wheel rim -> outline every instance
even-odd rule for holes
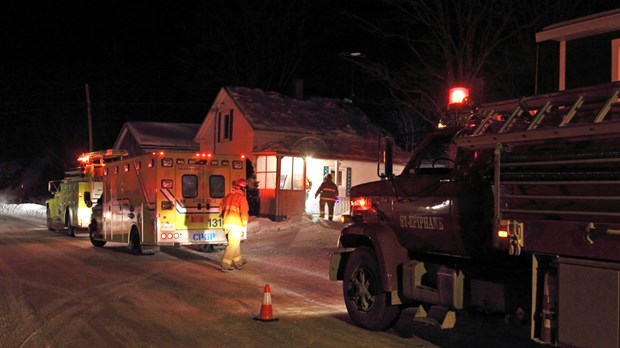
[[[376,280],[371,272],[367,268],[359,267],[352,275],[349,288],[349,299],[355,306],[357,310],[364,312],[371,312],[375,305],[377,299],[376,292]]]

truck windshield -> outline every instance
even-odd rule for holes
[[[431,174],[435,172],[443,172],[454,167],[454,161],[450,146],[452,137],[450,136],[436,136],[421,146],[425,146],[419,149],[416,156],[412,160],[407,167],[406,173],[412,174],[417,173],[426,173]]]

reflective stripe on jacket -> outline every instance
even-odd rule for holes
[[[223,198],[220,204],[220,211],[224,217],[222,222],[225,229],[234,230],[244,230],[244,228],[247,224],[249,217],[248,210],[249,212],[249,207],[243,191],[236,190]]]
[[[324,181],[320,186],[317,191],[315,195],[315,196],[320,194],[320,199],[323,200],[331,200],[335,201],[337,199],[339,192],[338,193],[338,188],[333,182],[329,181]]]

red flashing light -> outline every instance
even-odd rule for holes
[[[209,157],[209,159],[212,155],[209,153],[196,153],[195,156],[198,157],[203,157],[201,158]]]
[[[454,87],[449,89],[449,105],[456,104],[462,104],[467,100],[465,99],[469,98],[470,92],[468,88],[464,87]]]
[[[362,197],[358,197],[360,198],[353,199],[351,202],[351,206],[355,209],[364,210],[368,210],[372,208],[372,203],[370,199]]]

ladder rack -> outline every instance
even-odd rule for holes
[[[620,81],[609,84],[554,93],[528,97],[490,104],[486,104],[480,107],[471,119],[474,123],[471,132],[463,132],[456,140],[457,145],[476,149],[493,147],[499,143],[509,143],[575,137],[585,137],[606,134],[620,134]]]

